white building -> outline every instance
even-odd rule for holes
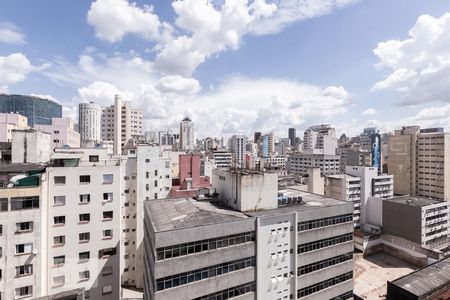
[[[101,106],[96,104],[92,102],[87,103],[79,103],[79,112],[78,125],[82,147],[88,146],[92,146],[98,143],[102,140],[101,131]]]
[[[92,299],[119,299],[120,287],[120,276],[122,271],[120,238],[121,234],[121,202],[123,186],[121,175],[121,161],[107,153],[107,149],[102,148],[73,150],[67,149],[59,149],[51,156],[51,165],[47,169],[48,185],[48,225],[43,233],[47,238],[48,244],[45,250],[48,264],[46,273],[42,275],[42,285],[43,295],[52,295],[77,289],[85,289],[85,298],[88,294]]]
[[[269,168],[282,169],[286,168],[287,156],[285,155],[274,155],[274,154],[267,157],[261,158],[263,164],[265,168]]]
[[[102,108],[101,121],[101,138],[105,141],[114,141],[120,145],[121,149],[117,154],[122,154],[124,147],[131,138],[140,138],[144,136],[143,127],[143,115],[141,110],[131,108],[130,103],[121,99],[120,96],[116,95],[114,105]],[[120,127],[116,135],[116,126]]]
[[[218,150],[214,150],[209,153],[209,158],[214,160],[215,164],[216,164],[217,168],[229,168],[232,166],[233,158],[233,154],[224,149],[216,149]]]
[[[12,143],[12,130],[21,130],[28,129],[28,118],[19,114],[11,113],[0,113],[0,142],[5,142]]]
[[[307,129],[304,133],[303,148],[303,152],[306,154],[336,155],[337,147],[337,140],[335,130],[334,128],[327,124],[321,124],[323,125],[312,126]]]
[[[12,130],[12,163],[43,163],[48,162],[51,154],[52,150],[51,134],[39,131],[32,129],[26,130]]]
[[[180,148],[181,150],[190,151],[195,149],[194,123],[191,121],[189,117],[186,117],[181,121],[180,126]]]
[[[315,167],[320,168],[322,176],[329,175],[340,174],[339,166],[340,168],[340,159],[339,155],[331,155],[313,154],[293,153],[288,156],[288,160],[286,165],[287,171],[295,175],[306,176],[308,168]]]
[[[52,148],[61,148],[65,146],[76,147],[80,147],[80,134],[74,130],[74,124],[72,119],[66,118],[52,118],[52,125],[35,125],[34,128],[44,132],[50,133],[52,136]]]
[[[234,166],[238,168],[244,168],[245,166],[245,153],[246,149],[247,137],[243,135],[233,135],[230,140],[230,151],[234,156]]]

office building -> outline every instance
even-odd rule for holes
[[[125,145],[134,138],[140,138],[144,136],[143,127],[143,116],[142,111],[131,107],[129,102],[122,100],[120,96],[116,95],[114,101],[114,105],[102,108],[101,121],[101,140],[114,142],[114,150],[117,155],[123,153]]]
[[[229,150],[233,155],[234,161],[233,165],[238,168],[244,168],[245,166],[245,153],[246,149],[247,137],[243,135],[233,135],[230,140],[230,145]]]
[[[45,163],[49,161],[52,150],[52,145],[51,134],[31,129],[26,130],[12,130],[12,152],[11,150],[12,157],[11,161],[14,165],[14,163]]]
[[[72,120],[68,118],[54,118],[51,125],[35,125],[34,128],[43,132],[50,133],[52,142],[52,148],[61,148],[66,146],[73,147],[80,147],[80,134],[74,130],[74,124]]]
[[[121,160],[108,154],[107,149],[101,148],[93,149],[59,149],[52,155],[50,165],[47,169],[48,191],[48,225],[45,233],[48,237],[48,245],[46,251],[47,270],[43,277],[42,289],[45,289],[43,295],[54,295],[77,289],[84,289],[84,297],[88,296],[92,299],[119,299],[120,292],[121,260],[122,255],[120,242],[122,225],[118,220],[122,217],[121,207],[123,187],[121,176]]]
[[[192,151],[196,148],[195,147],[194,125],[190,118],[186,116],[181,122],[180,125],[180,133],[179,137],[180,141],[180,149],[186,151]]]
[[[412,126],[408,127],[404,127],[400,130],[396,130],[394,135],[389,138],[388,155],[389,159],[388,164],[388,172],[396,177],[395,193],[401,195],[408,195],[434,198],[444,200],[450,199],[450,185],[444,184],[450,180],[450,134],[443,132],[443,128],[437,128],[421,129],[417,126]]]
[[[261,140],[261,136],[262,138],[261,132],[255,132],[254,135],[254,143],[259,143]]]
[[[28,129],[28,122],[26,117],[19,114],[11,113],[0,113],[0,143],[12,143],[12,130],[21,130]]]
[[[444,245],[449,242],[450,228],[450,204],[446,201],[440,201],[433,199],[419,197],[401,196],[385,200],[382,205],[383,225],[383,232],[392,235],[406,239],[423,247],[432,249]]]
[[[296,129],[294,128],[289,128],[288,131],[288,137],[290,142],[290,146],[295,146],[296,144]]]
[[[208,154],[208,155],[210,159],[213,159],[217,168],[228,168],[232,167],[233,161],[233,154],[224,149],[217,149],[212,151]]]
[[[306,176],[308,168],[316,167],[320,168],[322,176],[328,175],[339,174],[340,172],[340,156],[338,155],[309,154],[298,153],[293,153],[288,156],[286,167],[288,171],[293,174],[301,176]]]
[[[28,126],[32,127],[36,124],[51,125],[53,118],[62,118],[62,106],[59,104],[51,100],[33,96],[6,94],[0,94],[0,113],[15,113],[27,117]]]
[[[304,133],[303,148],[303,153],[306,154],[337,155],[337,140],[335,130],[334,128],[327,124],[323,124],[309,127]]]
[[[145,278],[144,299],[158,300],[165,299],[268,299],[353,299],[353,243],[352,204],[329,198],[296,190],[286,189],[278,191],[276,174],[239,170],[235,169],[229,171],[213,170],[213,182],[219,195],[215,201],[198,201],[192,198],[155,200],[145,202]],[[233,181],[238,184],[233,188]]]
[[[96,104],[93,101],[88,103],[80,103],[78,113],[79,114],[78,121],[78,125],[80,136],[81,143],[81,147],[93,146],[101,142],[102,138],[102,129],[101,122],[102,110],[101,106]]]
[[[340,168],[341,172],[344,173],[347,166],[365,166],[369,167],[372,166],[372,155],[371,151],[358,148],[340,148],[340,161],[341,159]]]

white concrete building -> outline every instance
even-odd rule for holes
[[[287,156],[285,155],[270,155],[270,156],[262,158],[261,157],[261,162],[264,166],[266,168],[271,168],[282,169],[286,168]]]
[[[210,159],[213,159],[218,169],[219,168],[229,168],[232,166],[233,158],[233,154],[224,149],[218,149],[212,151],[208,154]]]
[[[5,142],[12,143],[12,130],[23,130],[28,129],[28,124],[27,126],[28,121],[27,117],[14,113],[0,113],[0,142]]]
[[[121,151],[116,153],[120,155],[123,151],[125,146],[129,140],[135,137],[143,137],[144,133],[143,128],[143,116],[142,111],[131,107],[129,101],[124,101],[116,94],[114,105],[102,108],[101,121],[101,138],[105,141],[116,141],[120,143]],[[116,132],[117,125],[121,129]]]
[[[229,150],[234,156],[234,166],[238,168],[244,168],[245,166],[245,155],[246,149],[247,137],[243,135],[233,135],[230,140],[230,145]]]
[[[100,105],[96,104],[93,101],[88,103],[79,103],[79,111],[78,126],[80,135],[81,147],[92,146],[102,141],[101,130],[101,114],[102,110]]]
[[[61,148],[65,146],[76,147],[80,147],[80,134],[74,130],[74,124],[72,119],[66,118],[52,118],[52,125],[35,125],[34,128],[41,131],[52,134],[52,148]]]
[[[191,151],[195,149],[195,142],[194,125],[190,118],[186,117],[181,121],[180,126],[180,137],[179,135],[180,143],[180,149],[186,151]]]
[[[340,159],[339,155],[331,155],[313,154],[293,153],[288,156],[288,160],[286,166],[289,173],[302,176],[306,176],[308,168],[315,167],[319,167],[321,170],[321,175],[323,176],[327,175],[340,174],[339,166],[340,168]]]
[[[48,192],[48,225],[45,230],[48,242],[46,253],[48,263],[47,272],[42,275],[42,283],[43,295],[52,295],[77,289],[85,289],[85,294],[94,299],[119,299],[121,268],[121,249],[120,245],[121,229],[121,207],[123,184],[121,178],[121,161],[107,153],[107,149],[97,148],[93,149],[59,149],[51,156],[51,165],[46,169],[49,183]]]
[[[51,134],[31,129],[26,130],[12,130],[12,163],[43,163],[48,162],[51,154],[52,150]]]
[[[337,139],[335,131],[336,130],[327,124],[321,124],[323,125],[312,126],[307,129],[304,133],[303,148],[303,153],[308,154],[336,155],[337,151]]]

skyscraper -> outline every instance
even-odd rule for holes
[[[296,129],[294,128],[289,128],[288,131],[288,135],[290,143],[290,146],[295,146],[296,133]]]
[[[101,141],[101,106],[92,102],[87,103],[79,103],[79,115],[78,124],[81,142],[81,146],[84,147],[89,144],[93,144],[92,145]]]
[[[183,150],[187,151],[194,150],[195,145],[194,136],[194,125],[190,118],[186,116],[181,122],[180,125],[180,148]]]
[[[254,142],[257,143],[260,141],[261,137],[261,132],[255,132],[254,135]]]
[[[230,140],[230,152],[232,152],[234,156],[235,163],[234,166],[238,168],[244,168],[245,164],[245,147],[247,139],[247,137],[243,135],[233,135]]]

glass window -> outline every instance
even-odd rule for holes
[[[20,287],[15,289],[15,296],[18,297],[32,296],[33,290],[32,286],[27,286],[23,287]]]
[[[103,230],[103,238],[111,238],[113,237],[112,232],[112,230],[110,229],[106,229],[108,230]]]
[[[52,239],[54,239],[54,245],[61,245],[65,244],[65,236],[56,236]]]
[[[80,214],[79,217],[79,221],[82,222],[89,222],[90,220],[90,214],[88,213],[83,213],[85,214]]]
[[[57,225],[61,225],[65,224],[65,216],[55,216],[54,219],[54,224]]]
[[[11,198],[11,210],[22,210],[39,208],[39,196],[35,196],[33,197],[17,197]]]
[[[80,204],[86,204],[90,202],[90,194],[81,194],[80,196],[79,194]]]
[[[79,178],[79,182],[82,183],[90,183],[90,175],[80,175]]]
[[[33,248],[33,244],[31,243],[27,243],[23,244],[20,244],[16,245],[16,255],[19,254],[30,254],[32,252]]]
[[[64,285],[65,283],[65,275],[61,275],[59,276],[53,277],[53,281],[54,285],[61,286],[59,285]]]
[[[88,270],[80,272],[79,273],[79,280],[86,280],[90,278],[90,271]]]
[[[89,162],[99,162],[99,156],[97,155],[89,155]]]
[[[65,184],[66,182],[66,177],[64,176],[54,176],[54,184]]]
[[[90,258],[90,252],[88,251],[86,252],[80,252],[79,255],[79,260],[82,261],[89,260]]]
[[[17,277],[30,275],[33,274],[33,265],[31,264],[25,264],[27,265],[16,266],[16,275]]]
[[[103,214],[103,219],[112,219],[113,217],[113,211],[104,211]]]
[[[102,294],[107,294],[112,293],[112,285],[105,285],[107,286],[103,286],[102,289]]]
[[[7,198],[3,198],[1,199],[0,200],[0,212],[4,211],[8,211],[8,200]]]
[[[22,222],[16,223],[16,233],[28,232],[33,230],[33,222],[31,221],[29,222]]]
[[[84,232],[86,233],[80,233],[79,236],[79,241],[81,242],[85,242],[90,240],[90,233],[88,232]]]
[[[65,205],[66,198],[64,197],[66,196],[54,196],[54,201],[53,203],[55,206],[60,205]]]
[[[64,264],[65,262],[65,256],[63,255],[61,256],[59,256],[53,257],[53,265],[57,266],[58,265]]]
[[[103,183],[108,184],[113,183],[113,174],[104,174],[103,177]]]
[[[113,193],[103,193],[103,201],[110,202],[114,201],[113,200]]]

